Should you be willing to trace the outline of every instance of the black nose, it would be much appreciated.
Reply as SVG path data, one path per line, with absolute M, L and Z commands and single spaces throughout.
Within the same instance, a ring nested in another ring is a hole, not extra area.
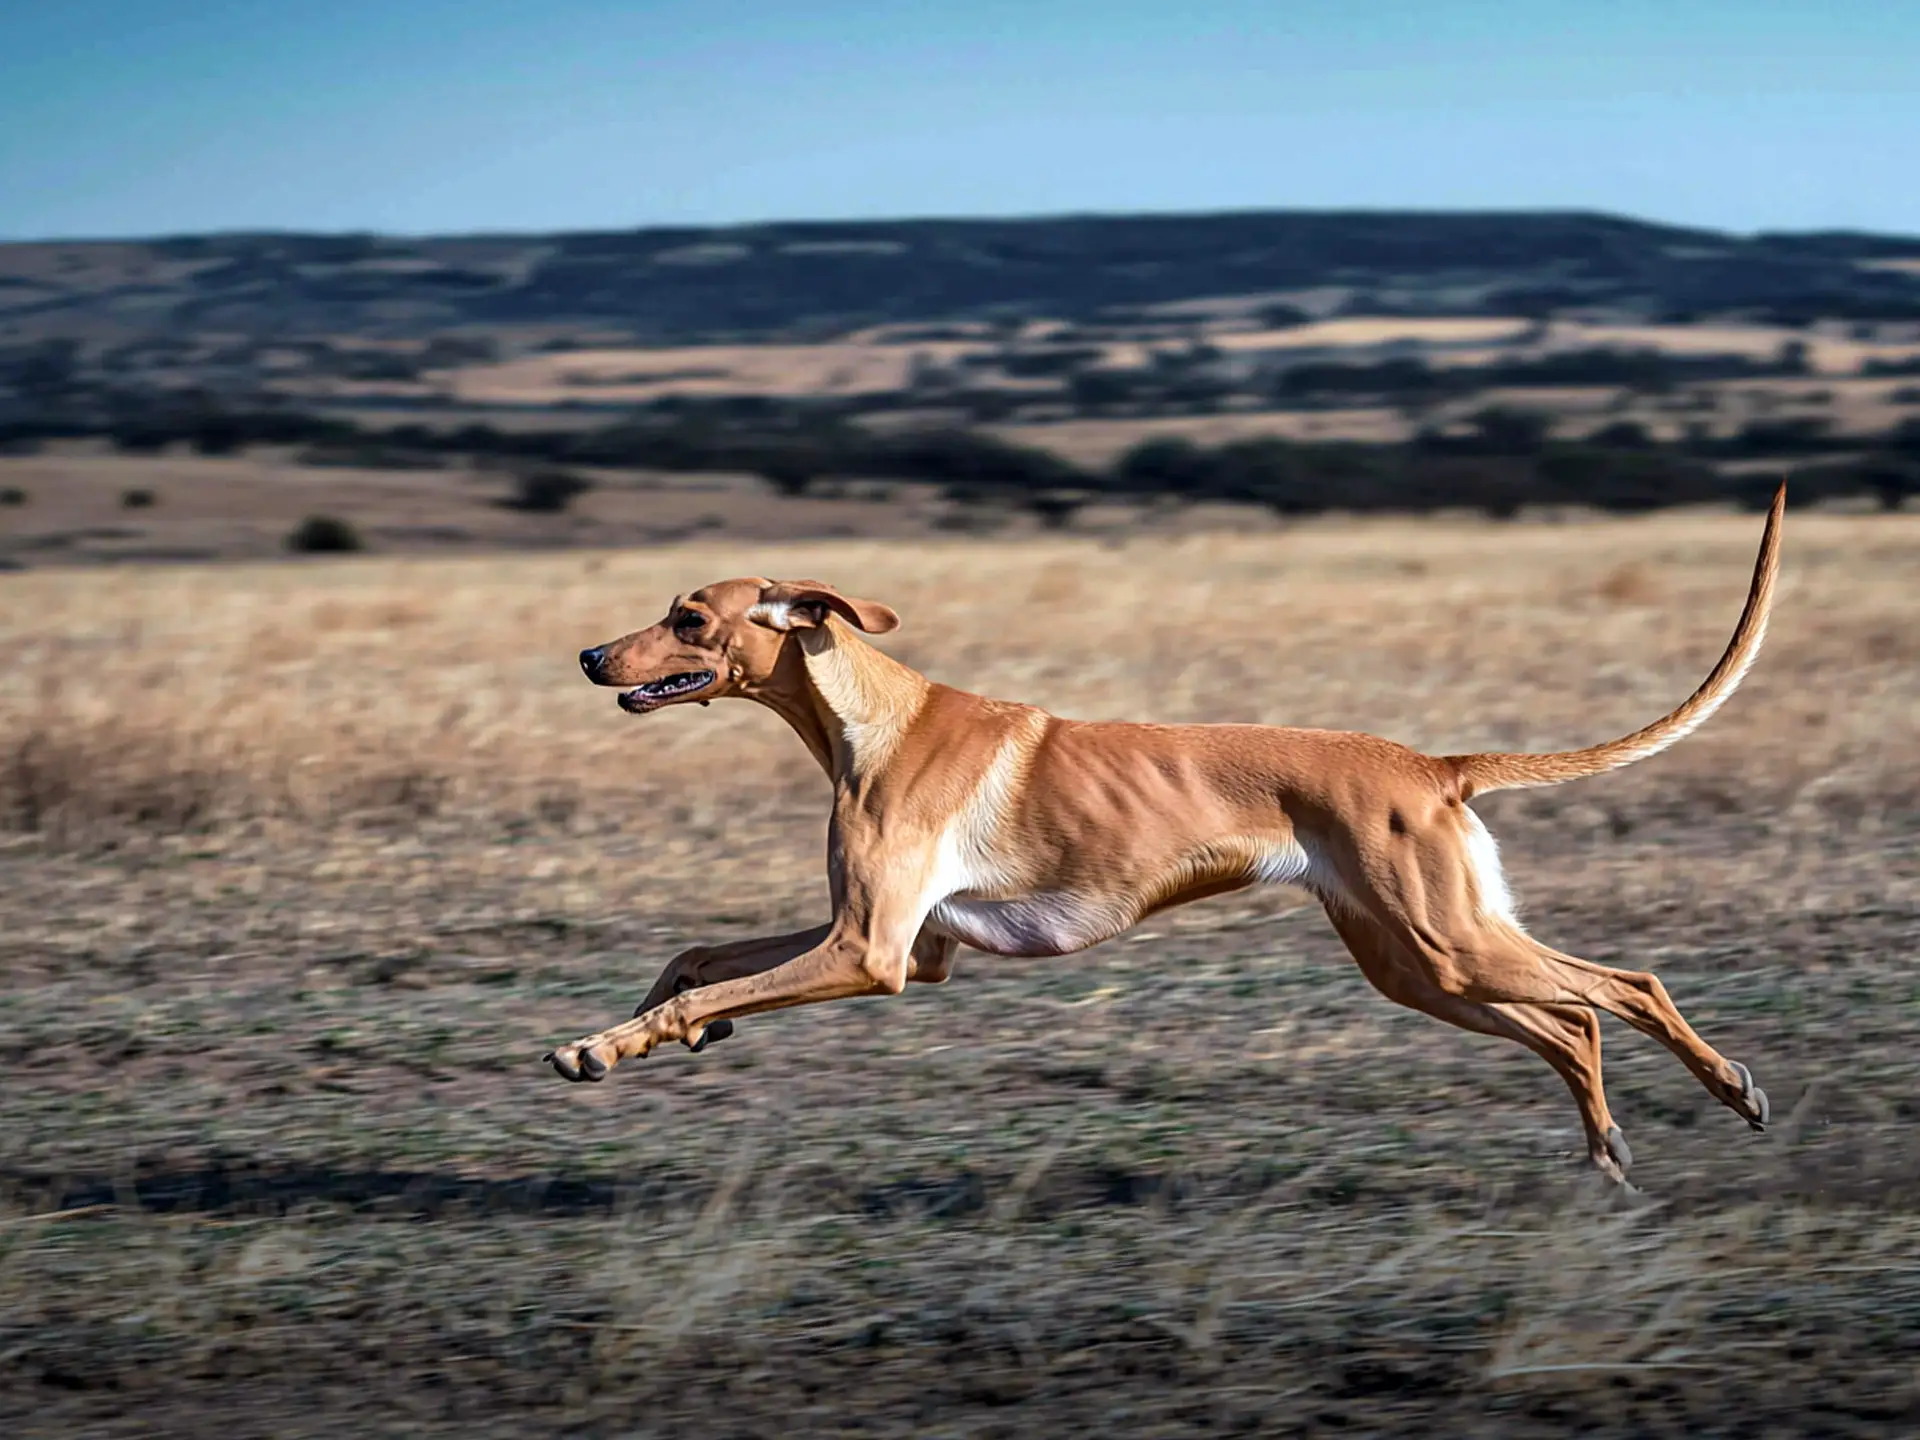
M 597 677 L 605 658 L 602 648 L 597 647 L 580 652 L 579 661 L 583 671 L 588 678 L 593 679 Z

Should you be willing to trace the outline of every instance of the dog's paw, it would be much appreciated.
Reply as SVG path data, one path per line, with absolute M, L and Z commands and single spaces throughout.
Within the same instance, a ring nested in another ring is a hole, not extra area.
M 582 1043 L 575 1043 L 547 1053 L 543 1058 L 561 1076 L 571 1082 L 591 1081 L 596 1082 L 603 1080 L 611 1068 L 612 1062 L 602 1057 L 593 1046 Z
M 1740 1093 L 1738 1100 L 1729 1102 L 1755 1132 L 1763 1132 L 1770 1121 L 1770 1103 L 1765 1091 L 1756 1085 L 1748 1068 L 1740 1062 L 1729 1061 L 1739 1083 Z
M 1632 1169 L 1633 1159 L 1631 1150 L 1622 1131 L 1617 1125 L 1609 1128 L 1605 1138 L 1608 1153 L 1623 1177 Z

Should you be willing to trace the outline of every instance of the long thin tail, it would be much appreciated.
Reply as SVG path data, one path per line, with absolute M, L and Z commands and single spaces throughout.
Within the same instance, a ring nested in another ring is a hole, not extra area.
M 1697 690 L 1668 715 L 1625 737 L 1579 750 L 1549 754 L 1483 753 L 1441 757 L 1458 774 L 1463 798 L 1495 790 L 1553 785 L 1614 770 L 1663 751 L 1702 725 L 1732 694 L 1759 653 L 1765 634 L 1778 570 L 1786 489 L 1783 481 L 1772 501 L 1744 610 L 1724 654 Z

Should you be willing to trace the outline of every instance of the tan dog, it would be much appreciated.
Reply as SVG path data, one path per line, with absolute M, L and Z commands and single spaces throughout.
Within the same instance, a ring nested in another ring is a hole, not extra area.
M 1769 513 L 1747 603 L 1726 652 L 1698 690 L 1668 716 L 1622 739 L 1571 753 L 1428 756 L 1369 734 L 1231 724 L 1169 725 L 1076 722 L 936 684 L 857 638 L 897 627 L 893 610 L 812 581 L 727 580 L 677 600 L 662 622 L 580 655 L 591 681 L 621 688 L 620 707 L 638 715 L 679 703 L 737 696 L 768 706 L 794 729 L 835 786 L 828 845 L 832 919 L 809 931 L 687 951 L 670 962 L 632 1019 L 546 1056 L 565 1078 L 601 1080 L 613 1065 L 676 1039 L 696 1049 L 731 1032 L 734 1018 L 796 1004 L 900 992 L 908 982 L 946 980 L 958 943 L 1001 956 L 1062 956 L 1116 936 L 1153 912 L 1261 882 L 1297 884 L 1318 898 L 1367 979 L 1390 999 L 1466 1029 L 1519 1041 L 1551 1064 L 1576 1096 L 1593 1165 L 1622 1184 L 1632 1159 L 1602 1092 L 1599 1009 L 1665 1044 L 1714 1097 L 1761 1130 L 1769 1105 L 1744 1066 L 1722 1057 L 1688 1025 L 1655 975 L 1605 967 L 1547 948 L 1517 922 L 1492 837 L 1467 803 L 1477 793 L 1591 777 L 1657 753 L 1698 727 L 1730 696 L 1761 647 L 1779 562 L 1784 485 Z

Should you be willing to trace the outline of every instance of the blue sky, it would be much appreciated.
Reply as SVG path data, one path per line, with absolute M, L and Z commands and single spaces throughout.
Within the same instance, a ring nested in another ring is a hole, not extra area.
M 604 227 L 765 219 L 1300 207 L 1597 209 L 1731 229 L 1852 227 L 1920 233 L 1920 12 L 1899 0 L 1426 0 L 1169 4 L 1167 0 L 963 0 L 947 4 L 853 0 L 461 0 L 16 0 L 0 8 L 0 237 L 110 236 L 253 228 L 426 232 Z

